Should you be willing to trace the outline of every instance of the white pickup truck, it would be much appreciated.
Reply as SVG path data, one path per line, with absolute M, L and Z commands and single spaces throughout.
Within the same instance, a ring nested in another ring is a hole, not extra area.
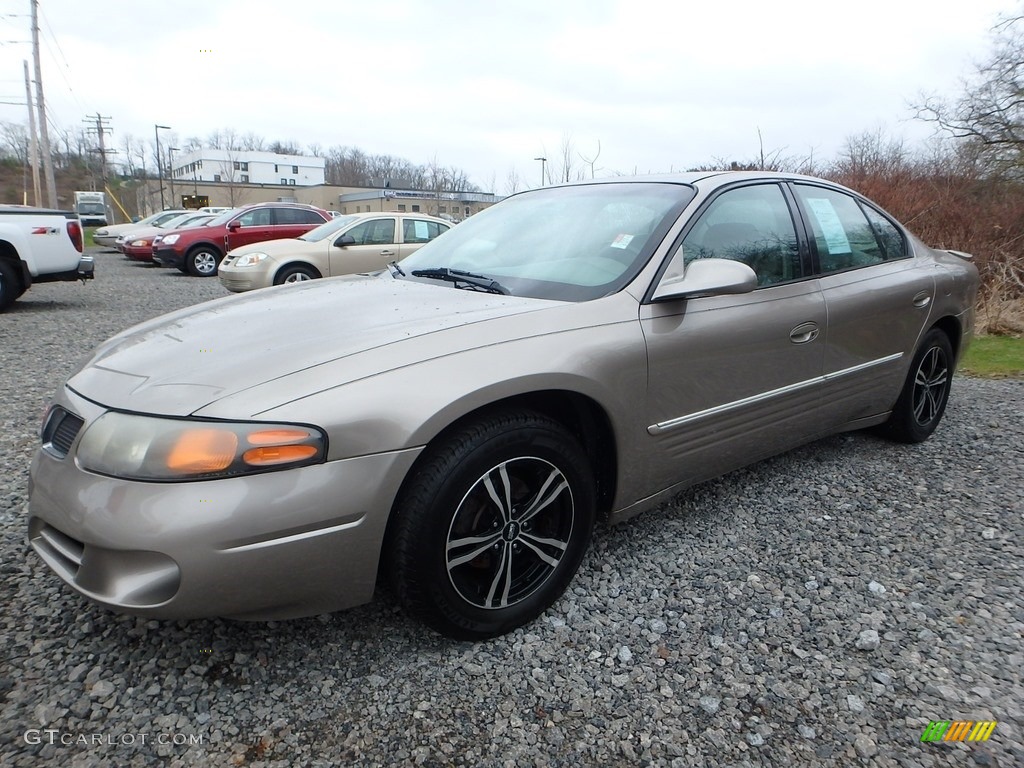
M 33 283 L 92 279 L 94 275 L 94 257 L 83 255 L 84 248 L 83 231 L 78 214 L 71 212 L 20 206 L 0 206 L 0 312 L 5 309 L 27 290 Z

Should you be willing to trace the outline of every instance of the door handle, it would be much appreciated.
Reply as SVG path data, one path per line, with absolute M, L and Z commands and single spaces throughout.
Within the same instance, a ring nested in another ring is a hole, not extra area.
M 926 291 L 921 291 L 914 296 L 913 301 L 913 306 L 920 308 L 925 308 L 930 304 L 932 296 Z
M 394 251 L 389 249 L 385 249 L 380 252 L 380 255 L 385 256 L 392 256 L 394 255 Z
M 807 343 L 816 339 L 819 333 L 819 329 L 816 323 L 812 321 L 800 324 L 791 330 L 790 335 L 791 342 L 798 344 Z

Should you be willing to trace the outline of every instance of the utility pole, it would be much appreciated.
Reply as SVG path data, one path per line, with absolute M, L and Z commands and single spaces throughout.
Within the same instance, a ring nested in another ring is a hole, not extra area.
M 159 184 L 161 204 L 161 210 L 165 210 L 166 206 L 164 192 L 162 165 L 159 137 L 159 129 L 170 130 L 172 129 L 168 126 L 156 124 L 154 127 L 155 141 L 155 157 L 157 168 Z
M 27 102 L 29 115 L 30 133 L 30 162 L 32 171 L 34 200 L 33 205 L 37 207 L 41 206 L 41 187 L 39 171 L 39 156 L 37 140 L 37 132 L 35 119 L 34 106 L 32 98 L 28 64 L 27 60 L 23 61 Z
M 104 137 L 106 133 L 112 133 L 112 129 L 104 124 L 109 122 L 111 118 L 101 116 L 100 113 L 96 113 L 95 118 L 89 117 L 83 119 L 83 122 L 89 123 L 94 122 L 96 127 L 90 127 L 85 130 L 89 133 L 96 133 L 98 138 L 99 148 L 99 152 L 101 156 L 101 186 L 105 187 L 107 179 L 107 163 L 106 156 L 108 151 L 105 147 Z
M 31 0 L 32 40 L 37 96 L 37 103 L 39 114 L 42 161 L 47 189 L 48 205 L 52 208 L 58 208 L 56 188 L 48 133 L 47 122 L 41 76 L 41 68 L 39 47 L 38 0 Z

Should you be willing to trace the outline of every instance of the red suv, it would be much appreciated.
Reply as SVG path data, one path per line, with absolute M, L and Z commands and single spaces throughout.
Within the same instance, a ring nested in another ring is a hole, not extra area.
M 240 246 L 275 239 L 295 238 L 331 219 L 329 213 L 313 206 L 283 203 L 261 203 L 227 211 L 201 227 L 175 230 L 163 235 L 153 243 L 153 259 L 158 263 L 195 276 L 208 277 L 216 275 L 219 264 L 227 251 Z

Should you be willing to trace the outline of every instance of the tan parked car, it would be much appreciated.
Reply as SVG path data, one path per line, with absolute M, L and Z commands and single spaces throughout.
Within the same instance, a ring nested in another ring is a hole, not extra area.
M 453 638 L 486 638 L 528 623 L 560 597 L 583 559 L 596 518 L 622 521 L 701 481 L 832 433 L 874 427 L 900 442 L 923 442 L 940 425 L 958 358 L 971 338 L 979 274 L 967 255 L 928 247 L 871 202 L 850 190 L 808 176 L 705 172 L 595 181 L 521 192 L 472 217 L 383 272 L 279 287 L 193 306 L 129 329 L 106 343 L 61 387 L 44 421 L 29 488 L 28 539 L 46 564 L 75 591 L 118 611 L 175 619 L 211 616 L 269 619 L 316 614 L 368 601 L 379 574 L 391 580 L 400 601 L 413 615 Z
M 264 242 L 238 248 L 229 252 L 220 266 L 219 276 L 222 283 L 229 290 L 239 292 L 286 283 L 298 282 L 322 277 L 369 272 L 381 270 L 390 262 L 402 259 L 449 229 L 453 225 L 441 219 L 416 213 L 386 212 L 341 215 L 297 238 Z

